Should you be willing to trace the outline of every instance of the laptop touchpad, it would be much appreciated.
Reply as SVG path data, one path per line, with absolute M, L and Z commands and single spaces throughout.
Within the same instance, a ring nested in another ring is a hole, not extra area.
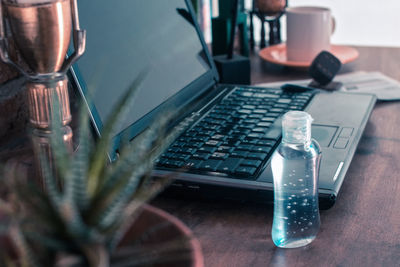
M 325 147 L 329 147 L 329 146 L 339 127 L 333 126 L 316 125 L 312 125 L 312 137 L 317 140 L 320 145 L 320 146 Z

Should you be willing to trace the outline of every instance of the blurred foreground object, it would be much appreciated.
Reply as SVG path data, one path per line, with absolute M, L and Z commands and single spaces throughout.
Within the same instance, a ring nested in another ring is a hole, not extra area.
M 6 63 L 11 65 L 27 78 L 26 86 L 28 97 L 30 124 L 33 129 L 32 134 L 33 147 L 37 155 L 46 154 L 50 162 L 52 157 L 49 139 L 52 127 L 50 119 L 54 116 L 60 116 L 63 139 L 66 146 L 72 151 L 72 131 L 69 125 L 71 117 L 68 89 L 68 80 L 65 74 L 72 64 L 85 52 L 85 30 L 80 30 L 76 0 L 54 0 L 50 1 L 40 0 L 33 1 L 25 0 L 3 0 L 0 4 L 0 57 Z M 10 56 L 9 41 L 12 37 L 15 47 L 27 66 L 22 65 Z M 75 52 L 66 59 L 67 51 L 70 44 L 71 34 L 71 28 L 73 28 L 73 44 Z M 53 100 L 58 101 L 57 110 L 54 110 Z
M 170 177 L 152 178 L 150 174 L 157 158 L 181 133 L 182 129 L 178 127 L 166 132 L 170 117 L 166 115 L 157 119 L 143 132 L 132 141 L 127 140 L 121 147 L 118 160 L 110 165 L 108 154 L 114 138 L 113 133 L 118 122 L 126 116 L 135 91 L 144 79 L 142 75 L 132 83 L 131 87 L 115 106 L 108 120 L 104 124 L 101 137 L 95 144 L 90 137 L 89 115 L 85 104 L 81 105 L 77 136 L 79 140 L 79 149 L 72 155 L 65 146 L 59 125 L 63 123 L 58 116 L 53 116 L 50 138 L 52 159 L 57 177 L 51 170 L 43 150 L 39 155 L 45 191 L 36 183 L 32 173 L 25 171 L 26 175 L 21 174 L 21 167 L 10 175 L 12 165 L 8 165 L 7 175 L 0 175 L 0 188 L 5 192 L 0 192 L 0 243 L 2 247 L 0 255 L 0 262 L 9 263 L 5 266 L 104 266 L 129 264 L 129 266 L 190 266 L 203 267 L 203 260 L 200 245 L 187 228 L 175 218 L 163 212 L 143 204 L 149 201 L 166 186 L 170 183 Z

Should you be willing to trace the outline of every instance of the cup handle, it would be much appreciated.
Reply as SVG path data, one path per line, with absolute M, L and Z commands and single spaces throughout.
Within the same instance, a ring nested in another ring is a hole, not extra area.
M 331 35 L 335 32 L 336 26 L 336 20 L 332 15 L 331 17 Z

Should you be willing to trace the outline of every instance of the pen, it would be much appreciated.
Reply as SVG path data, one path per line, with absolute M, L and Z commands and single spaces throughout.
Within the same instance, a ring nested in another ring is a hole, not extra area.
M 298 85 L 294 84 L 285 84 L 280 87 L 285 91 L 290 92 L 301 92 L 312 91 L 316 90 L 316 88 L 305 86 Z

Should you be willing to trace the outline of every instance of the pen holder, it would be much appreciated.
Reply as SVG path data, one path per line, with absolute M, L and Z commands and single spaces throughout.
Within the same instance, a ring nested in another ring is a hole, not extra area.
M 250 76 L 250 62 L 249 58 L 239 55 L 233 55 L 231 59 L 230 59 L 225 55 L 214 56 L 214 61 L 218 71 L 220 78 L 220 83 L 233 84 L 238 84 L 249 85 L 251 81 Z

